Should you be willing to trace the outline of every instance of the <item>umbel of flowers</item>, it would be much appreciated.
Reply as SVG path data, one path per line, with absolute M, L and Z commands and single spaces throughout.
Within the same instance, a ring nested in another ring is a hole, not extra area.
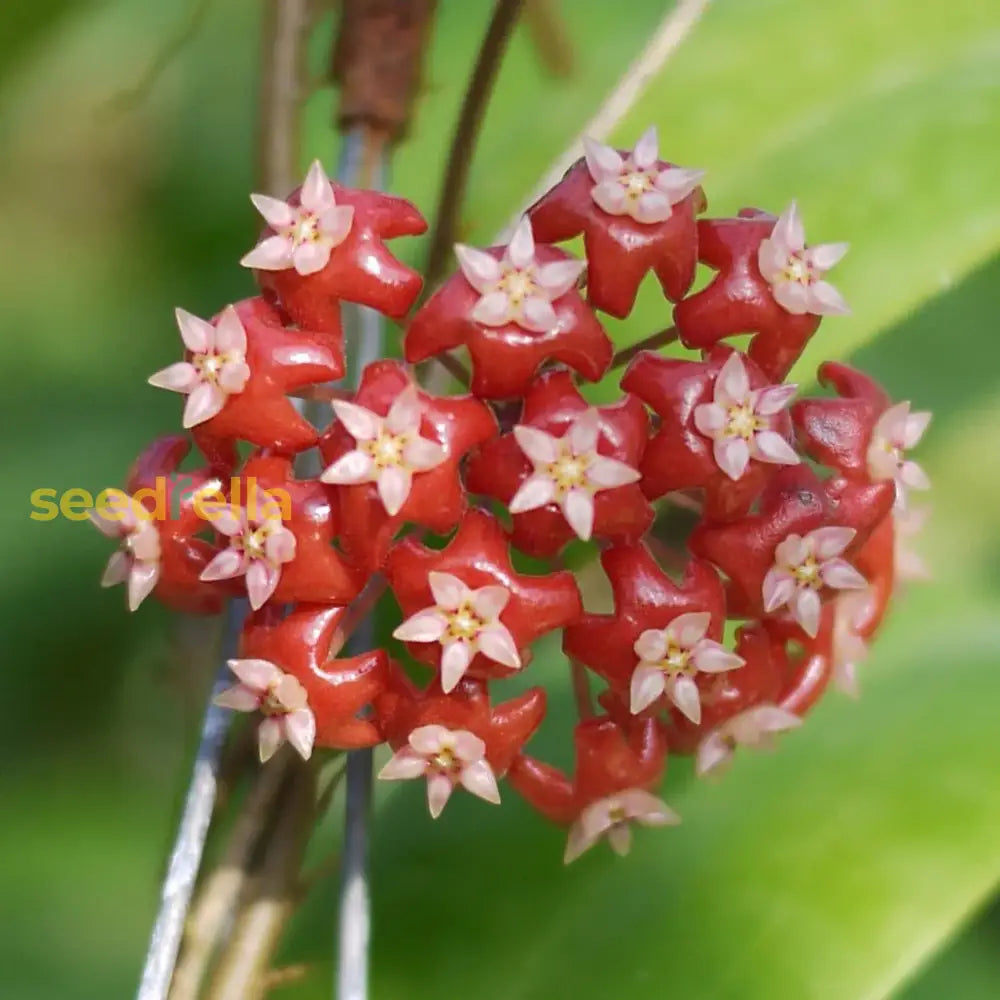
M 583 157 L 526 213 L 505 247 L 456 246 L 457 271 L 411 316 L 422 278 L 394 257 L 385 243 L 426 230 L 418 209 L 398 197 L 333 184 L 317 161 L 287 201 L 252 195 L 266 228 L 242 262 L 255 276 L 261 295 L 223 307 L 211 320 L 176 312 L 183 355 L 149 378 L 152 385 L 182 395 L 184 433 L 157 440 L 141 455 L 117 501 L 92 512 L 96 526 L 119 543 L 101 582 L 126 584 L 131 611 L 152 595 L 181 611 L 216 615 L 230 596 L 246 594 L 252 607 L 221 705 L 257 715 L 261 759 L 286 741 L 299 753 L 387 744 L 392 753 L 381 779 L 424 782 L 433 818 L 459 789 L 495 807 L 511 789 L 568 831 L 567 862 L 604 837 L 617 853 L 628 851 L 632 825 L 664 826 L 680 819 L 657 795 L 668 755 L 695 754 L 698 774 L 719 772 L 739 747 L 762 748 L 798 725 L 831 683 L 856 692 L 857 671 L 900 580 L 921 568 L 902 548 L 914 517 L 910 494 L 929 485 L 910 455 L 930 417 L 892 399 L 869 377 L 840 363 L 822 364 L 818 381 L 832 393 L 802 399 L 785 377 L 824 318 L 848 311 L 827 274 L 846 252 L 846 244 L 809 244 L 794 201 L 778 215 L 748 208 L 729 218 L 707 218 L 701 172 L 663 161 L 652 127 L 627 151 L 587 140 Z M 537 675 L 530 647 L 550 632 L 560 632 L 567 659 L 602 683 L 599 715 L 584 710 L 572 738 L 577 762 L 571 775 L 531 756 L 526 747 L 547 711 L 544 686 L 499 701 L 494 685 L 513 674 Z M 402 360 L 381 359 L 364 370 L 357 390 L 334 398 L 330 426 L 320 431 L 304 420 L 288 397 L 344 375 L 341 302 L 359 303 L 406 322 Z M 643 351 L 627 365 L 616 401 L 590 406 L 578 387 L 611 371 L 614 352 L 600 315 L 628 316 L 642 278 L 651 270 L 660 284 L 686 356 Z M 410 661 L 406 669 L 384 649 L 342 658 L 353 603 L 375 576 L 390 588 L 402 613 L 393 633 Z M 554 562 L 574 539 L 596 546 L 614 595 L 613 614 L 586 613 L 575 576 Z M 472 368 L 467 395 L 434 396 L 416 382 L 413 365 L 461 347 Z M 673 504 L 698 511 L 698 522 L 667 573 L 652 528 L 656 511 Z M 324 465 L 315 479 L 293 477 L 294 457 L 318 447 Z M 167 516 L 156 519 L 142 492 L 158 479 L 171 495 Z M 205 459 L 181 493 L 177 466 L 194 445 Z M 551 563 L 549 572 L 520 572 L 517 551 Z M 690 293 L 698 262 L 716 272 L 704 289 Z M 556 244 L 582 235 L 586 258 L 579 260 Z M 745 352 L 729 340 L 750 334 Z

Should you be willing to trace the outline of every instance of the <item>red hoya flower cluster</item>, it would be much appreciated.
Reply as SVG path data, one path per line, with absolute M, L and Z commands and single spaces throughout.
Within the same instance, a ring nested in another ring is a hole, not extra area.
M 317 432 L 287 397 L 345 374 L 340 302 L 360 303 L 398 320 L 407 317 L 421 289 L 421 277 L 394 257 L 385 242 L 427 228 L 418 210 L 403 199 L 332 184 L 318 162 L 287 201 L 253 195 L 267 228 L 244 260 L 262 291 L 207 320 L 177 310 L 184 357 L 150 377 L 151 384 L 184 395 L 183 434 L 157 440 L 140 456 L 124 491 L 92 514 L 99 528 L 120 541 L 102 582 L 126 582 L 132 611 L 151 593 L 179 611 L 213 614 L 233 595 L 246 595 L 252 608 L 232 670 L 236 683 L 218 699 L 232 709 L 258 713 L 262 760 L 286 740 L 305 758 L 316 748 L 391 747 L 382 779 L 425 779 L 430 812 L 436 818 L 456 787 L 498 804 L 502 779 L 551 820 L 570 827 L 567 862 L 604 836 L 619 854 L 629 848 L 631 824 L 670 825 L 679 819 L 655 794 L 669 754 L 695 754 L 700 775 L 720 769 L 738 746 L 762 747 L 798 724 L 832 681 L 853 692 L 856 668 L 913 558 L 899 553 L 910 517 L 907 494 L 929 483 L 908 457 L 930 418 L 890 399 L 869 377 L 840 363 L 821 365 L 818 379 L 836 394 L 802 400 L 784 379 L 825 316 L 847 310 L 825 273 L 846 253 L 845 244 L 807 245 L 795 203 L 777 217 L 753 208 L 726 219 L 707 218 L 701 173 L 661 160 L 652 128 L 628 152 L 587 141 L 583 158 L 524 216 L 506 247 L 455 247 L 459 268 L 408 321 L 400 359 L 369 364 L 355 392 L 335 394 L 330 428 Z M 601 715 L 581 718 L 574 733 L 576 769 L 568 775 L 524 752 L 547 709 L 543 687 L 498 702 L 494 682 L 532 669 L 531 644 L 558 630 L 567 658 L 602 681 Z M 600 313 L 624 318 L 649 270 L 662 287 L 687 358 L 640 352 L 624 372 L 618 400 L 591 406 L 578 387 L 609 372 L 614 352 Z M 412 661 L 406 670 L 383 649 L 343 658 L 341 648 L 381 585 L 390 588 L 402 613 L 394 633 Z M 557 561 L 572 539 L 595 544 L 615 598 L 612 614 L 586 613 L 575 576 Z M 465 347 L 472 362 L 470 394 L 442 398 L 416 384 L 413 364 Z M 667 561 L 651 530 L 656 512 L 672 503 L 699 511 L 685 550 Z M 323 458 L 316 478 L 295 478 L 294 458 L 315 447 Z M 201 469 L 178 475 L 193 440 L 204 458 Z M 551 568 L 524 573 L 515 568 L 515 549 Z M 690 293 L 699 261 L 716 271 L 706 288 Z M 586 261 L 554 245 L 583 234 Z M 165 484 L 169 508 L 154 517 L 153 483 Z M 746 352 L 727 341 L 750 333 Z

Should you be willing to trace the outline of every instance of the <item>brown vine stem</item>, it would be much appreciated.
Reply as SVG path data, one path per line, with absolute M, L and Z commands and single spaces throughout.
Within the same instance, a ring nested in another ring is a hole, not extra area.
M 436 362 L 464 387 L 467 388 L 471 383 L 471 375 L 468 369 L 459 359 L 449 352 L 446 352 L 435 356 L 432 360 Z
M 431 294 L 445 274 L 458 231 L 460 214 L 464 203 L 474 151 L 485 112 L 511 34 L 526 0 L 497 0 L 467 88 L 451 144 L 438 198 L 438 206 L 425 268 L 424 298 Z M 454 354 L 446 352 L 431 358 L 465 388 L 472 382 L 469 370 Z M 433 392 L 444 388 L 432 375 L 427 387 Z
M 298 876 L 307 842 L 315 819 L 315 796 L 316 770 L 313 764 L 292 760 L 290 780 L 285 783 L 285 793 L 271 815 L 276 817 L 250 899 L 241 910 L 228 946 L 221 958 L 207 996 L 209 1000 L 262 1000 L 267 989 L 270 963 L 280 941 L 282 932 L 298 901 Z
M 625 367 L 639 354 L 647 350 L 655 350 L 661 347 L 674 342 L 678 339 L 678 333 L 675 327 L 671 327 L 659 331 L 646 337 L 639 341 L 617 352 L 613 357 L 609 368 L 609 372 Z
M 272 806 L 288 774 L 292 761 L 290 748 L 285 746 L 273 760 L 260 767 L 233 828 L 221 862 L 215 870 L 204 880 L 188 920 L 181 954 L 168 1000 L 196 1000 L 203 980 L 219 940 L 225 931 L 249 878 L 253 855 L 261 838 Z
M 284 197 L 296 186 L 300 145 L 300 113 L 306 90 L 306 41 L 318 10 L 312 0 L 265 0 L 263 7 L 261 62 L 262 79 L 259 98 L 256 157 L 258 190 L 279 197 Z
M 524 0 L 497 0 L 465 96 L 452 141 L 438 200 L 438 207 L 425 269 L 425 293 L 433 290 L 445 273 L 458 228 L 458 221 L 464 202 L 474 150 L 484 115 L 509 38 L 521 12 Z

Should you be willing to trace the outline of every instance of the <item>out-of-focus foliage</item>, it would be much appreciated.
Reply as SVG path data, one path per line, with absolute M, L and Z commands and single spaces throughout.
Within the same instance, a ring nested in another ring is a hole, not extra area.
M 932 522 L 921 545 L 937 580 L 905 597 L 864 672 L 860 705 L 835 696 L 772 757 L 741 761 L 721 785 L 694 785 L 683 765 L 674 767 L 666 793 L 686 819 L 681 829 L 643 836 L 629 862 L 593 856 L 563 872 L 558 837 L 507 794 L 503 811 L 457 800 L 436 825 L 423 816 L 418 788 L 387 794 L 375 827 L 376 997 L 432 994 L 627 996 L 878 998 L 892 994 L 994 890 L 1000 871 L 996 734 L 1000 703 L 997 625 L 1000 474 L 990 432 L 1000 418 L 1000 357 L 995 334 L 1000 282 L 1000 15 L 981 1 L 852 0 L 811 6 L 784 0 L 718 0 L 616 136 L 627 141 L 650 119 L 660 124 L 662 150 L 677 162 L 707 168 L 712 211 L 733 212 L 746 202 L 777 210 L 798 196 L 811 239 L 853 242 L 835 280 L 855 309 L 852 318 L 827 321 L 800 368 L 803 381 L 821 357 L 855 358 L 898 395 L 937 412 L 920 457 L 935 481 Z M 5 501 L 0 507 L 0 600 L 6 688 L 1 882 L 0 995 L 26 1000 L 128 996 L 139 967 L 212 656 L 199 625 L 177 628 L 152 607 L 127 617 L 120 593 L 96 588 L 107 544 L 82 523 L 29 520 L 31 490 L 114 485 L 149 437 L 177 426 L 178 400 L 145 386 L 145 375 L 176 357 L 175 304 L 206 315 L 252 289 L 236 261 L 254 236 L 250 191 L 258 6 L 241 0 L 213 0 L 201 32 L 144 99 L 123 112 L 121 102 L 186 16 L 184 5 L 127 0 L 71 4 L 50 0 L 0 9 L 0 325 L 6 349 L 0 396 Z M 487 242 L 582 123 L 661 17 L 661 1 L 564 0 L 580 70 L 572 80 L 549 81 L 521 33 L 514 39 L 475 161 L 463 239 Z M 432 211 L 444 152 L 489 3 L 444 3 L 418 123 L 394 170 L 394 188 Z M 996 960 L 972 933 L 905 996 L 978 997 L 975 984 L 1000 976 Z M 310 901 L 285 952 L 292 961 L 328 954 L 335 885 L 324 881 Z M 333 164 L 332 92 L 320 90 L 308 104 L 308 150 Z M 666 324 L 664 304 L 647 289 L 633 318 L 612 326 L 623 344 Z M 568 724 L 569 700 L 558 701 L 538 745 L 543 756 Z M 327 996 L 326 957 L 287 997 Z M 537 670 L 560 671 L 555 655 L 538 657 Z

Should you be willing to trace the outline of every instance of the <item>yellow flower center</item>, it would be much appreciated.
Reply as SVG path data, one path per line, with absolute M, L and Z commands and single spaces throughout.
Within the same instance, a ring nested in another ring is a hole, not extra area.
M 591 460 L 588 455 L 573 455 L 568 449 L 563 448 L 562 453 L 558 459 L 548 465 L 546 473 L 555 483 L 559 496 L 574 488 L 588 488 L 586 472 Z
M 608 811 L 608 819 L 612 824 L 617 825 L 627 821 L 627 813 L 624 807 L 619 804 L 615 805 L 610 807 Z
M 729 406 L 727 417 L 727 434 L 736 437 L 749 441 L 753 438 L 754 434 L 763 427 L 763 421 L 755 414 L 752 406 L 748 403 Z
M 791 572 L 801 587 L 807 587 L 818 590 L 822 585 L 822 581 L 820 575 L 820 566 L 814 555 L 809 554 L 802 563 L 794 568 Z
M 797 254 L 791 254 L 788 259 L 783 272 L 784 279 L 791 282 L 796 282 L 805 285 L 809 284 L 813 281 L 812 268 Z
M 529 268 L 524 270 L 514 268 L 506 270 L 498 285 L 498 290 L 505 292 L 513 305 L 520 305 L 527 298 L 537 292 L 537 286 L 533 277 L 533 269 Z
M 370 456 L 377 469 L 403 465 L 403 450 L 410 439 L 410 434 L 392 434 L 382 429 L 376 439 L 362 443 L 362 447 Z
M 902 462 L 903 458 L 903 450 L 890 439 L 886 438 L 881 438 L 878 442 L 878 447 L 894 460 L 898 464 Z
M 230 352 L 218 353 L 213 350 L 208 352 L 192 354 L 191 363 L 203 380 L 210 382 L 217 382 L 222 369 L 228 364 L 233 363 L 239 360 L 236 352 Z
M 261 713 L 267 716 L 284 715 L 288 711 L 280 699 L 274 686 L 271 686 L 261 700 L 260 709 Z
M 295 246 L 318 242 L 321 237 L 318 218 L 312 213 L 307 211 L 302 211 L 295 223 L 285 231 L 283 235 L 292 240 Z
M 625 189 L 626 198 L 631 201 L 636 201 L 644 194 L 652 190 L 654 186 L 655 174 L 650 171 L 643 171 L 632 169 L 622 174 L 620 182 Z
M 459 608 L 448 614 L 447 634 L 450 639 L 474 641 L 487 622 L 477 615 L 469 603 L 463 603 Z
M 457 768 L 458 764 L 453 748 L 449 746 L 443 746 L 431 759 L 431 764 L 438 770 L 444 772 L 448 772 Z
M 697 672 L 691 661 L 691 651 L 682 647 L 674 640 L 669 640 L 665 657 L 656 664 L 664 672 L 672 675 L 685 674 L 693 676 Z
M 266 541 L 274 533 L 278 526 L 268 522 L 266 522 L 255 529 L 247 528 L 241 537 L 234 538 L 232 543 L 233 547 L 242 548 L 249 558 L 256 560 L 264 560 L 269 562 L 266 553 Z

